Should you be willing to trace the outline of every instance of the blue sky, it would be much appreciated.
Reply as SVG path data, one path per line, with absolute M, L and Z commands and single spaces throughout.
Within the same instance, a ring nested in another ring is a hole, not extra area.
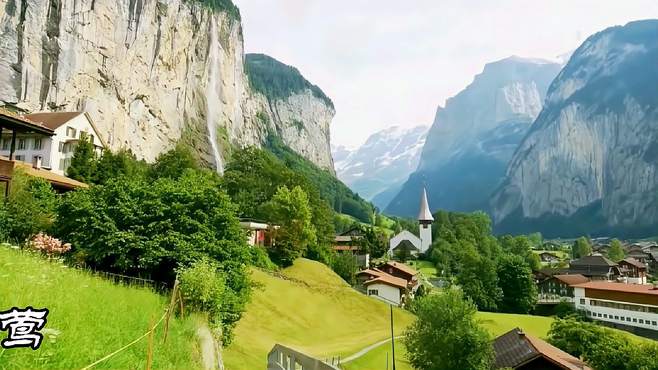
M 392 125 L 412 126 L 432 123 L 437 106 L 469 84 L 486 63 L 513 55 L 550 59 L 575 49 L 589 35 L 605 28 L 639 19 L 658 18 L 658 0 L 498 0 L 492 1 L 476 0 L 233 0 L 241 8 L 246 52 L 263 52 L 298 68 L 309 80 L 322 88 L 334 101 L 337 113 L 332 125 L 332 143 L 353 146 L 361 144 L 369 134 Z

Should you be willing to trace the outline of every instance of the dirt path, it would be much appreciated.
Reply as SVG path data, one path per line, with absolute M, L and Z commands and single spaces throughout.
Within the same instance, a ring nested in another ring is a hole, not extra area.
M 203 323 L 197 328 L 197 334 L 200 343 L 201 357 L 204 370 L 224 370 L 223 363 L 219 346 L 207 324 Z
M 379 347 L 388 343 L 390 343 L 390 339 L 385 339 L 387 340 L 384 340 L 369 346 L 363 349 L 358 352 L 343 359 L 341 359 L 341 364 L 347 363 L 357 359 L 363 356 L 369 352 Z M 398 336 L 394 338 L 396 341 L 404 337 L 402 336 Z

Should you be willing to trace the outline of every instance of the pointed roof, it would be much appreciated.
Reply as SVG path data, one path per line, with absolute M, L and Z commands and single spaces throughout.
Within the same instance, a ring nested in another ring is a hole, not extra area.
M 420 205 L 420 209 L 418 217 L 419 222 L 420 221 L 434 221 L 434 219 L 431 213 L 427 197 L 426 190 L 424 187 L 423 190 Z

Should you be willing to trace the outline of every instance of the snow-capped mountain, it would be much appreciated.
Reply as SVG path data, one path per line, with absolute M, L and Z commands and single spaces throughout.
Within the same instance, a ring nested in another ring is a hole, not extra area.
M 457 211 L 471 211 L 486 208 L 491 195 L 504 178 L 507 164 L 533 121 L 542 109 L 544 98 L 549 85 L 561 69 L 561 65 L 550 61 L 512 56 L 486 65 L 482 73 L 475 76 L 474 81 L 458 94 L 447 100 L 445 108 L 439 107 L 422 152 L 418 170 L 411 175 L 400 191 L 385 209 L 390 214 L 412 216 L 417 210 L 417 199 L 423 186 L 427 188 L 431 210 L 442 209 Z
M 374 201 L 376 205 L 382 208 L 386 206 L 386 197 L 375 197 L 379 194 L 393 188 L 397 189 L 417 167 L 421 151 L 424 145 L 428 126 L 418 126 L 411 128 L 393 126 L 371 135 L 361 147 L 351 150 L 343 146 L 332 147 L 332 152 L 338 177 L 352 189 L 366 199 Z

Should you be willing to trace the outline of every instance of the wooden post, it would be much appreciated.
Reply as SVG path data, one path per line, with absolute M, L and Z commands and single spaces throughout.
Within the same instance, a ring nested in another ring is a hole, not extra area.
M 16 136 L 17 133 L 15 129 L 13 130 L 12 131 L 11 145 L 10 149 L 9 160 L 13 160 L 14 152 L 15 152 Z
M 184 306 L 183 299 L 179 288 L 178 290 L 178 295 L 180 306 L 180 312 L 181 316 L 184 316 Z
M 169 324 L 170 317 L 172 313 L 175 306 L 176 295 L 178 288 L 179 280 L 176 278 L 172 292 L 170 303 L 167 312 L 165 321 L 165 325 L 163 343 L 166 343 L 167 338 L 168 334 Z
M 390 305 L 390 314 L 391 328 L 391 332 L 392 352 L 392 370 L 396 370 L 395 359 L 394 331 L 393 316 L 393 312 L 392 305 Z
M 152 317 L 151 320 L 149 328 L 150 332 L 149 335 L 147 353 L 147 359 L 146 370 L 151 370 L 152 365 L 153 351 L 153 340 L 155 328 L 154 327 L 154 321 Z

